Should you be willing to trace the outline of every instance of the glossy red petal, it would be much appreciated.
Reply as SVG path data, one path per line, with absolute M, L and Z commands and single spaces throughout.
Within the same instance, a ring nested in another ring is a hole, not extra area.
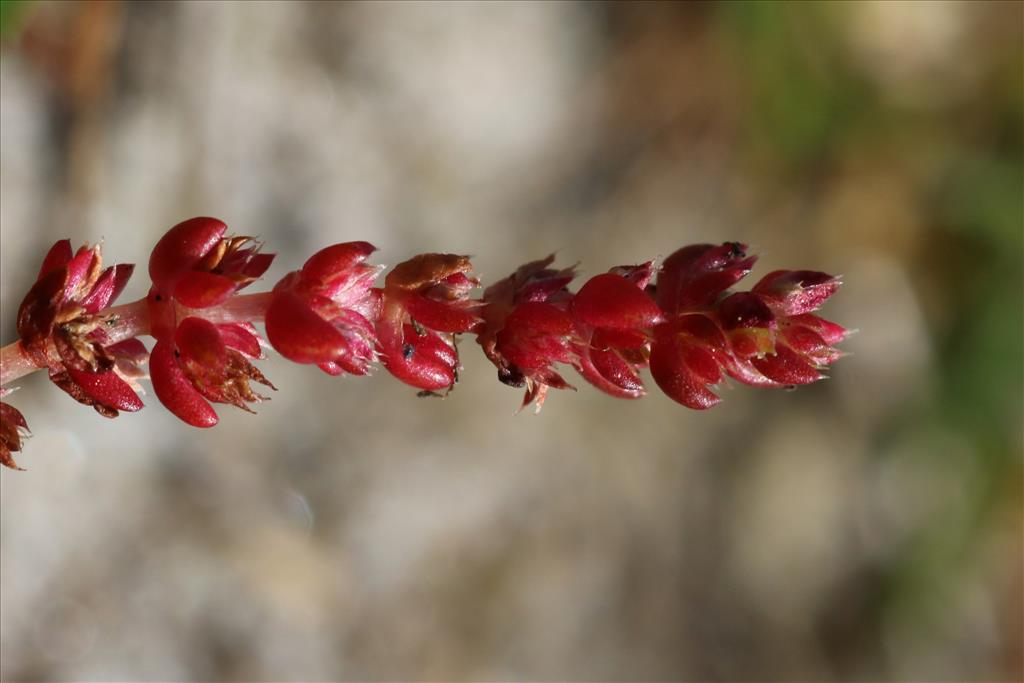
M 610 348 L 623 349 L 639 349 L 644 347 L 649 340 L 649 336 L 646 332 L 634 330 L 597 329 L 591 339 L 591 346 L 597 349 L 606 349 Z
M 332 361 L 318 364 L 316 365 L 324 372 L 332 376 L 339 376 L 347 372 L 338 363 Z
M 366 260 L 377 248 L 365 241 L 358 241 L 332 245 L 319 251 L 309 258 L 303 266 L 301 273 L 304 279 L 314 280 L 324 284 L 329 284 L 340 278 L 346 277 L 352 268 Z
M 180 355 L 180 362 L 184 364 L 193 364 L 201 368 L 212 370 L 218 370 L 224 367 L 227 362 L 227 348 L 218 328 L 214 323 L 197 317 L 186 317 L 179 324 L 175 334 L 175 344 Z
M 763 296 L 780 312 L 785 315 L 798 315 L 808 313 L 818 309 L 825 301 L 837 291 L 841 283 L 839 279 L 822 272 L 801 270 L 797 271 L 779 270 L 768 274 L 753 287 L 752 291 Z
M 174 298 L 181 304 L 190 308 L 205 308 L 218 305 L 228 300 L 238 290 L 238 282 L 226 276 L 203 271 L 189 271 L 182 276 L 175 287 L 173 293 Z
M 172 289 L 180 276 L 197 265 L 218 243 L 227 229 L 226 224 L 216 218 L 198 217 L 181 222 L 170 229 L 160 240 L 152 251 L 149 263 L 150 278 L 158 288 Z
M 577 369 L 583 377 L 595 387 L 611 395 L 622 398 L 639 398 L 645 395 L 645 389 L 634 367 L 623 359 L 619 354 L 611 350 L 587 349 L 580 357 Z
M 824 377 L 812 364 L 789 348 L 785 346 L 779 345 L 775 354 L 769 355 L 762 358 L 754 358 L 750 361 L 760 372 L 770 379 L 785 385 L 793 385 L 810 384 Z
M 150 370 L 153 387 L 158 399 L 178 418 L 195 427 L 206 428 L 216 425 L 218 421 L 217 415 L 211 405 L 193 386 L 191 382 L 181 369 L 172 344 L 159 340 L 151 352 Z
M 789 321 L 794 324 L 798 324 L 809 328 L 815 331 L 830 345 L 834 345 L 839 343 L 849 336 L 850 331 L 838 324 L 815 315 L 811 314 L 804 314 L 790 317 Z
M 113 371 L 102 372 L 98 373 L 86 371 L 81 371 L 67 366 L 66 372 L 84 392 L 97 403 L 103 406 L 126 412 L 134 412 L 139 410 L 143 407 L 143 403 L 133 389 Z
M 709 409 L 722 400 L 712 392 L 701 379 L 697 377 L 686 362 L 684 353 L 685 345 L 679 337 L 663 337 L 655 340 L 651 347 L 650 368 L 651 374 L 657 384 L 667 396 L 687 407 L 698 410 Z
M 57 242 L 51 248 L 45 256 L 36 280 L 40 279 L 54 270 L 68 264 L 73 255 L 70 239 L 65 239 Z
M 90 292 L 82 302 L 83 308 L 89 313 L 94 314 L 108 307 L 122 291 L 133 271 L 134 266 L 130 264 L 119 264 L 104 270 Z
M 586 324 L 594 327 L 616 329 L 641 329 L 650 327 L 663 319 L 662 313 L 655 302 L 641 289 L 622 276 L 611 273 L 606 273 L 594 277 L 588 280 L 572 300 L 571 309 L 575 317 Z
M 283 356 L 296 363 L 313 364 L 332 362 L 346 351 L 348 343 L 344 335 L 330 323 L 326 321 L 309 308 L 303 300 L 287 290 L 277 290 L 274 294 L 266 313 L 265 322 L 267 337 L 272 346 Z
M 404 297 L 403 302 L 409 314 L 412 318 L 426 327 L 442 332 L 457 333 L 465 332 L 472 328 L 481 318 L 475 313 L 453 303 L 448 303 L 429 299 L 415 292 L 410 292 Z
M 530 334 L 569 335 L 574 331 L 573 318 L 565 311 L 552 304 L 539 302 L 525 302 L 517 306 L 507 317 L 505 323 L 506 329 L 515 329 L 517 333 L 528 330 Z
M 421 335 L 410 325 L 404 325 L 404 342 L 399 346 L 385 347 L 381 362 L 390 373 L 402 382 L 427 391 L 438 391 L 451 387 L 455 381 L 458 358 L 457 351 L 438 334 L 431 331 Z
M 675 252 L 664 261 L 657 283 L 657 303 L 669 315 L 683 310 L 704 307 L 714 302 L 720 294 L 744 277 L 754 265 L 756 257 L 746 256 L 746 245 L 738 243 L 727 243 L 717 246 L 705 244 L 687 246 Z
M 111 357 L 128 359 L 137 362 L 143 361 L 148 357 L 149 353 L 142 341 L 137 338 L 132 338 L 115 344 L 103 347 L 104 349 Z
M 79 286 L 92 281 L 90 276 L 95 275 L 101 264 L 100 252 L 99 247 L 82 246 L 67 264 L 68 276 L 65 286 L 65 293 L 67 297 L 84 298 L 85 292 L 78 292 Z
M 254 253 L 247 261 L 239 272 L 247 278 L 258 279 L 269 269 L 275 257 L 275 254 L 267 253 Z
M 216 325 L 225 345 L 239 351 L 244 355 L 250 358 L 262 358 L 262 351 L 255 328 L 250 323 L 233 323 Z

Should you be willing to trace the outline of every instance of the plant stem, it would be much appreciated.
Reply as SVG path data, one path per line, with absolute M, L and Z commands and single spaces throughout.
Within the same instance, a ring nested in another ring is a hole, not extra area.
M 218 324 L 241 322 L 259 323 L 263 321 L 271 296 L 270 292 L 235 296 L 220 306 L 201 309 L 193 309 L 177 306 L 177 319 L 190 316 L 199 317 Z M 106 345 L 114 344 L 128 339 L 151 334 L 147 300 L 143 298 L 133 302 L 108 309 L 99 314 L 106 322 Z M 25 353 L 19 340 L 0 348 L 0 387 L 40 369 Z

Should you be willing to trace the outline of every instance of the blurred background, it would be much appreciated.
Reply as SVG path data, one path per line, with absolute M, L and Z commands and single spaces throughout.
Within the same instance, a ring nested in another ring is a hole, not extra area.
M 514 414 L 522 393 L 501 385 L 471 339 L 463 341 L 464 380 L 447 400 L 427 400 L 388 376 L 336 379 L 273 357 L 260 366 L 280 390 L 252 416 L 224 406 L 216 430 L 191 430 L 158 406 L 108 422 L 33 375 L 13 398 L 34 431 L 19 461 L 28 472 L 1 472 L 0 677 L 6 680 L 509 680 L 1018 681 L 1022 679 L 1022 505 L 1022 274 L 1024 219 L 1024 4 L 1007 2 L 439 4 L 5 2 L 0 67 L 0 216 L 3 342 L 15 339 L 14 316 L 50 243 L 103 241 L 108 262 L 146 263 L 150 247 L 169 226 L 192 215 L 218 215 L 238 234 L 261 236 L 278 255 L 267 286 L 327 243 L 366 238 L 391 265 L 421 250 L 468 253 L 487 282 L 552 251 L 589 274 L 667 254 L 686 243 L 741 240 L 763 255 L 750 283 L 774 268 L 811 268 L 844 275 L 845 284 L 824 315 L 859 331 L 827 381 L 790 393 L 726 387 L 724 404 L 707 413 L 690 412 L 655 391 L 643 401 L 618 401 L 588 387 L 551 394 L 542 415 Z M 121 300 L 145 294 L 144 266 Z

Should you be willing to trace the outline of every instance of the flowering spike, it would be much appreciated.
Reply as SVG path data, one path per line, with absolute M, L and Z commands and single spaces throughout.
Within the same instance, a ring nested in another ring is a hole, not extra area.
M 18 344 L 2 348 L 4 383 L 41 367 L 64 392 L 108 417 L 144 407 L 139 397 L 148 362 L 157 399 L 188 424 L 208 428 L 219 421 L 211 403 L 229 403 L 247 411 L 264 397 L 254 391 L 252 382 L 275 388 L 250 361 L 264 357 L 265 345 L 252 322 L 265 322 L 269 343 L 290 361 L 315 365 L 328 375 L 366 375 L 378 360 L 396 378 L 429 394 L 450 391 L 460 374 L 457 334 L 473 333 L 504 384 L 525 389 L 522 406 L 541 408 L 550 389 L 572 389 L 558 366 L 570 365 L 599 390 L 620 398 L 640 398 L 646 391 L 640 372 L 649 367 L 656 384 L 672 399 L 693 409 L 706 409 L 721 401 L 713 390 L 727 377 L 758 388 L 814 383 L 843 353 L 835 347 L 850 331 L 813 313 L 840 287 L 839 279 L 818 271 L 784 269 L 767 274 L 748 292 L 729 291 L 756 263 L 741 243 L 691 245 L 673 252 L 659 269 L 652 261 L 615 267 L 591 278 L 574 294 L 569 288 L 576 266 L 556 270 L 553 255 L 523 265 L 473 299 L 478 284 L 468 256 L 442 253 L 421 254 L 395 266 L 378 289 L 373 286 L 385 267 L 366 262 L 376 247 L 363 241 L 334 244 L 319 251 L 265 294 L 236 296 L 267 271 L 274 257 L 248 236 L 226 236 L 227 225 L 215 218 L 194 218 L 172 227 L 153 249 L 148 268 L 153 283 L 146 299 L 111 310 L 134 268 L 124 263 L 103 269 L 100 246 L 84 245 L 74 252 L 68 239 L 57 242 L 46 254 L 36 280 L 17 311 Z M 19 411 L 0 402 L 0 463 L 11 468 L 27 427 Z M 137 337 L 147 333 L 157 339 L 151 354 Z

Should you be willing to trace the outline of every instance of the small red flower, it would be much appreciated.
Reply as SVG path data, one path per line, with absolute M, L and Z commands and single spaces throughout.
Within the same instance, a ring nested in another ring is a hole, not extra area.
M 93 406 L 103 416 L 116 417 L 120 410 L 132 412 L 143 408 L 142 402 L 122 374 L 133 366 L 133 348 L 121 345 L 108 345 L 104 324 L 108 321 L 101 314 L 122 291 L 133 270 L 133 265 L 122 264 L 103 269 L 100 245 L 84 246 L 73 254 L 69 239 L 56 242 L 45 257 L 37 279 L 19 308 L 17 326 L 23 349 L 38 367 L 48 367 L 50 380 L 82 404 Z
M 453 339 L 453 334 L 468 331 L 480 322 L 478 303 L 469 299 L 469 292 L 480 284 L 471 274 L 472 267 L 468 257 L 451 254 L 422 254 L 397 265 L 387 276 L 382 294 L 381 311 L 376 327 L 382 363 L 396 379 L 428 392 L 450 389 L 456 383 L 459 365 L 458 356 Z
M 268 269 L 274 258 L 273 254 L 260 253 L 261 245 L 244 236 L 225 236 L 227 225 L 216 218 L 198 217 L 176 224 L 161 238 L 150 255 L 149 272 L 153 284 L 148 298 L 151 318 L 151 332 L 156 339 L 167 338 L 174 333 L 179 315 L 178 308 L 201 309 L 219 305 L 256 280 Z
M 151 354 L 150 369 L 154 391 L 162 403 L 173 413 L 188 424 L 198 427 L 213 427 L 219 419 L 210 402 L 227 403 L 251 412 L 248 404 L 266 399 L 251 389 L 250 381 L 256 381 L 273 389 L 274 387 L 247 359 L 261 357 L 259 340 L 252 325 L 240 323 L 218 325 L 198 317 L 186 317 L 178 326 L 173 339 L 159 339 Z
M 566 287 L 575 276 L 574 268 L 557 269 L 549 268 L 555 258 L 553 254 L 546 258 L 523 265 L 508 277 L 487 288 L 483 295 L 482 323 L 475 328 L 477 339 L 487 357 L 497 367 L 499 380 L 506 385 L 526 388 L 521 409 L 535 401 L 538 407 L 542 406 L 549 386 L 562 389 L 574 389 L 551 365 L 555 362 L 572 362 L 574 355 L 572 349 L 572 319 L 566 311 L 572 295 Z
M 13 469 L 21 470 L 12 457 L 12 452 L 20 452 L 22 448 L 22 440 L 29 430 L 25 419 L 19 411 L 7 403 L 0 402 L 0 465 Z M 0 396 L 4 396 L 11 391 L 0 388 Z
M 265 319 L 268 339 L 273 347 L 286 358 L 298 363 L 316 364 L 327 374 L 339 375 L 345 372 L 358 375 L 365 375 L 376 358 L 377 339 L 373 321 L 379 316 L 381 295 L 379 290 L 372 289 L 372 284 L 384 267 L 365 264 L 365 260 L 376 248 L 366 242 L 350 242 L 331 246 L 315 254 L 305 264 L 301 270 L 290 273 L 276 285 Z
M 147 301 L 150 314 L 150 331 L 157 341 L 151 354 L 150 369 L 154 390 L 161 402 L 183 421 L 198 427 L 212 427 L 219 420 L 209 401 L 231 404 L 251 412 L 248 404 L 266 399 L 250 388 L 250 380 L 274 387 L 247 359 L 262 357 L 259 335 L 250 323 L 217 324 L 189 314 L 193 311 L 218 306 L 260 277 L 271 264 L 275 255 L 259 253 L 260 246 L 248 237 L 226 237 L 227 224 L 215 218 L 199 217 L 181 222 L 170 229 L 155 246 L 150 256 L 149 273 L 153 283 Z

